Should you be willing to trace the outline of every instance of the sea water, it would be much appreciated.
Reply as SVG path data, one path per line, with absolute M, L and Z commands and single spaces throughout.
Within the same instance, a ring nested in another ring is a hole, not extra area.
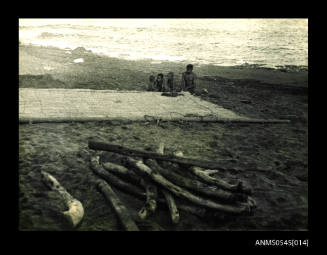
M 276 68 L 287 66 L 308 67 L 308 19 L 302 19 L 53 19 L 19 19 L 19 37 L 20 43 L 47 46 L 52 46 L 69 49 L 74 49 L 78 47 L 82 47 L 95 53 L 104 54 L 108 56 L 131 60 L 148 59 L 155 62 L 166 61 L 171 61 L 198 64 L 209 64 L 225 66 L 244 65 L 251 65 Z

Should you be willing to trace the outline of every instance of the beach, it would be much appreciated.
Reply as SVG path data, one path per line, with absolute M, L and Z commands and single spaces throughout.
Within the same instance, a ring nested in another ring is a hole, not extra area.
M 19 124 L 19 230 L 72 230 L 65 223 L 59 212 L 64 210 L 64 205 L 56 193 L 49 190 L 40 180 L 40 169 L 45 170 L 54 175 L 69 192 L 84 204 L 85 216 L 77 231 L 100 230 L 122 230 L 118 220 L 110 205 L 96 189 L 94 183 L 98 177 L 94 175 L 89 166 L 89 157 L 95 153 L 87 148 L 88 139 L 96 139 L 133 148 L 155 150 L 161 141 L 169 151 L 181 150 L 186 156 L 211 160 L 218 158 L 232 158 L 237 160 L 237 167 L 247 171 L 232 171 L 222 173 L 227 180 L 243 179 L 254 190 L 253 196 L 257 203 L 257 208 L 254 215 L 236 217 L 222 221 L 217 219 L 203 219 L 181 211 L 181 222 L 177 225 L 171 224 L 167 209 L 161 208 L 145 222 L 137 222 L 141 230 L 308 230 L 308 69 L 292 66 L 278 68 L 269 68 L 251 64 L 244 64 L 237 66 L 221 66 L 206 64 L 194 64 L 194 71 L 198 76 L 196 96 L 246 117 L 269 119 L 290 119 L 291 123 L 276 124 L 165 122 L 159 124 L 148 122 L 127 122 L 111 121 Z M 140 60 L 129 60 L 110 57 L 81 48 L 73 50 L 19 44 L 19 88 L 50 88 L 146 91 L 148 77 L 152 74 L 174 72 L 176 79 L 180 80 L 185 68 L 185 63 L 166 61 Z M 133 216 L 137 221 L 137 211 L 143 206 L 143 202 L 114 188 Z M 106 159 L 106 153 L 102 153 L 102 159 Z M 202 93 L 205 88 L 209 93 Z

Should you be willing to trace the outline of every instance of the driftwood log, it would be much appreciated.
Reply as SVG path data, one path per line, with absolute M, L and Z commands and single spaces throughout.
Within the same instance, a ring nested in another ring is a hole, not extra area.
M 41 178 L 44 183 L 52 190 L 57 191 L 61 196 L 65 202 L 65 203 L 69 210 L 62 212 L 65 217 L 73 227 L 75 227 L 80 223 L 83 218 L 84 214 L 84 209 L 82 203 L 78 200 L 73 197 L 67 191 L 57 180 L 57 179 L 50 174 L 44 171 L 41 171 Z
M 124 182 L 119 178 L 105 170 L 99 162 L 99 156 L 96 156 L 91 158 L 90 166 L 94 173 L 108 182 L 114 186 L 128 193 L 143 199 L 144 198 L 146 197 L 145 191 L 144 193 L 141 188 L 132 184 Z
M 167 202 L 168 208 L 170 212 L 172 222 L 174 223 L 172 224 L 178 224 L 180 217 L 178 209 L 174 198 L 172 194 L 168 191 L 164 189 L 160 189 L 163 194 Z M 157 153 L 162 154 L 164 154 L 164 143 L 162 142 L 161 141 L 157 150 Z M 155 164 L 156 163 L 157 165 L 157 161 L 153 160 Z
M 225 205 L 220 204 L 212 201 L 211 200 L 207 200 L 195 195 L 171 182 L 158 173 L 159 172 L 154 171 L 146 165 L 140 160 L 136 160 L 132 158 L 128 157 L 126 162 L 131 166 L 133 170 L 146 177 L 151 179 L 162 187 L 168 190 L 172 193 L 178 197 L 183 198 L 193 203 L 207 208 L 229 213 L 234 214 L 240 214 L 250 210 L 249 206 L 244 204 L 239 206 Z
M 110 172 L 115 173 L 119 175 L 125 179 L 123 180 L 132 180 L 133 178 L 133 183 L 136 183 L 139 187 L 145 188 L 144 184 L 141 177 L 140 177 L 131 170 L 123 166 L 110 162 L 106 162 L 102 164 L 104 169 Z M 191 205 L 185 205 L 182 201 L 177 204 L 179 209 L 197 216 L 200 217 L 205 217 L 206 213 L 206 209 Z M 176 221 L 177 215 L 175 208 L 177 208 L 176 204 L 172 206 L 172 203 L 175 203 L 174 199 L 171 195 L 168 202 L 165 195 L 165 199 L 157 198 L 157 202 L 163 205 L 166 203 L 169 209 L 169 203 L 171 203 L 171 208 L 173 208 L 173 213 L 171 213 L 171 218 L 174 219 L 173 222 Z M 116 185 L 116 187 L 124 191 L 124 187 L 132 184 L 126 182 L 121 179 L 119 183 L 124 183 L 122 186 Z M 141 193 L 136 197 L 142 199 L 146 198 L 146 193 Z M 142 217 L 146 218 L 150 212 L 146 211 L 141 215 L 145 214 L 147 215 Z M 170 193 L 168 190 L 164 193 Z M 159 189 L 164 194 L 162 191 L 165 189 Z M 127 193 L 131 194 L 130 192 Z
M 158 150 L 157 148 L 156 152 L 162 155 L 164 154 L 164 149 L 165 147 L 163 142 L 160 142 L 159 145 Z
M 136 185 L 140 185 L 144 187 L 144 182 L 143 182 L 141 177 L 136 174 L 131 170 L 128 169 L 124 166 L 111 162 L 104 162 L 106 163 L 102 163 L 103 168 L 109 172 L 119 176 L 130 181 L 131 182 Z
M 238 192 L 242 192 L 248 194 L 252 194 L 252 193 L 251 189 L 245 188 L 242 182 L 241 181 L 237 184 L 231 184 L 218 177 L 213 177 L 212 175 L 217 173 L 219 172 L 218 170 L 204 169 L 200 167 L 196 166 L 187 166 L 182 169 L 190 172 L 193 175 L 197 176 L 200 180 L 210 185 L 216 186 L 225 190 Z M 162 165 L 172 169 L 174 169 L 180 172 L 182 170 L 177 166 L 169 162 L 161 162 Z M 177 151 L 173 153 L 175 156 L 184 157 L 184 155 L 182 151 Z M 225 166 L 224 168 L 220 167 L 220 169 L 226 170 Z
M 199 181 L 185 177 L 175 172 L 170 169 L 166 169 L 160 166 L 155 160 L 151 159 L 147 159 L 145 162 L 151 169 L 156 171 L 164 177 L 179 186 L 190 189 L 197 193 L 208 196 L 217 198 L 220 200 L 227 202 L 241 201 L 245 201 L 247 197 L 245 194 L 239 193 L 234 193 L 221 189 L 216 186 L 210 186 L 203 183 Z
M 251 193 L 251 192 L 245 189 L 244 189 L 243 185 L 241 181 L 234 185 L 227 182 L 219 178 L 210 175 L 214 174 L 218 172 L 218 170 L 205 170 L 202 168 L 196 166 L 192 166 L 188 168 L 185 168 L 203 181 L 208 184 L 214 185 L 221 188 L 226 190 L 238 192 Z
M 99 179 L 96 184 L 98 189 L 100 190 L 106 199 L 110 202 L 116 213 L 121 223 L 126 231 L 139 231 L 139 230 L 136 224 L 131 217 L 127 209 L 107 182 L 103 180 Z
M 244 187 L 244 185 L 241 181 L 234 185 L 230 184 L 227 182 L 221 179 L 216 177 L 212 177 L 211 175 L 218 172 L 217 170 L 205 170 L 201 168 L 196 166 L 192 166 L 192 167 L 187 168 L 188 170 L 205 182 L 212 185 L 215 185 L 222 188 L 226 190 L 237 192 L 243 192 L 243 193 L 251 195 L 252 194 L 252 190 L 250 188 Z
M 99 157 L 95 157 L 91 158 L 91 167 L 95 173 L 103 178 L 116 187 L 146 201 L 144 205 L 138 214 L 141 219 L 145 219 L 155 211 L 158 203 L 168 206 L 172 222 L 176 224 L 179 222 L 180 217 L 178 209 L 188 212 L 200 217 L 209 217 L 222 218 L 226 214 L 241 214 L 244 212 L 250 212 L 255 206 L 255 201 L 246 194 L 251 194 L 243 187 L 242 182 L 235 184 L 231 184 L 220 178 L 212 175 L 220 171 L 211 169 L 225 170 L 230 168 L 230 160 L 222 161 L 209 161 L 193 159 L 185 157 L 181 152 L 170 155 L 164 155 L 164 143 L 160 143 L 159 149 L 153 152 L 132 149 L 113 144 L 94 141 L 90 140 L 89 145 L 90 149 L 109 151 L 114 153 L 106 159 L 111 162 L 99 163 Z M 115 159 L 115 155 L 119 155 L 119 160 Z
M 106 162 L 102 164 L 102 165 L 104 169 L 110 172 L 118 175 L 124 177 L 132 182 L 137 185 L 141 185 L 145 190 L 146 201 L 145 204 L 138 213 L 140 219 L 144 220 L 150 215 L 154 213 L 157 207 L 157 195 L 158 197 L 157 187 L 151 183 L 150 183 L 146 181 L 142 178 L 137 175 L 132 171 L 123 166 L 110 162 Z M 119 180 L 120 186 L 121 187 L 123 186 L 126 187 L 131 185 L 125 183 L 121 180 Z M 129 191 L 134 190 L 133 186 Z M 94 162 L 97 164 L 98 160 Z M 112 179 L 111 177 L 111 181 L 112 183 Z M 104 176 L 104 174 L 101 175 Z M 100 171 L 99 169 L 98 172 Z M 123 185 L 121 184 L 124 183 Z
M 141 184 L 145 187 L 146 193 L 146 200 L 145 204 L 138 213 L 139 216 L 141 220 L 144 220 L 149 216 L 154 213 L 157 207 L 157 200 L 158 194 L 157 187 L 151 183 L 146 181 L 147 180 L 142 179 Z
M 109 143 L 100 142 L 100 141 L 89 140 L 88 145 L 89 148 L 95 150 L 100 150 L 114 152 L 118 153 L 132 157 L 137 157 L 150 158 L 160 160 L 168 161 L 184 165 L 191 166 L 198 166 L 207 169 L 219 169 L 219 167 L 222 167 L 223 161 L 231 161 L 226 159 L 222 160 L 211 161 L 180 157 L 175 155 L 171 155 L 161 154 L 157 152 L 151 152 L 143 150 L 139 150 L 127 148 L 122 146 Z
M 251 190 L 244 188 L 241 181 L 235 185 L 230 184 L 222 179 L 215 177 L 210 176 L 218 172 L 218 170 L 205 170 L 199 167 L 193 166 L 182 169 L 188 171 L 197 177 L 204 182 L 210 185 L 204 192 L 208 192 L 208 196 L 216 190 L 214 186 L 230 191 L 243 192 L 247 194 L 252 194 Z M 104 168 L 113 173 L 123 176 L 132 180 L 136 184 L 140 182 L 141 178 L 136 174 L 125 167 L 111 162 L 107 162 L 102 164 Z M 176 172 L 181 172 L 180 168 L 170 162 L 160 162 L 162 166 L 164 166 L 170 170 L 178 170 Z M 195 185 L 204 187 L 205 186 L 195 180 L 190 181 L 188 178 L 184 181 L 181 182 L 187 182 L 190 184 L 183 187 L 190 188 L 189 185 L 193 186 Z M 168 175 L 174 175 L 177 181 L 181 178 L 176 177 L 173 172 L 169 171 L 164 172 Z M 179 157 L 183 157 L 183 153 L 180 151 L 178 151 L 173 154 Z M 163 152 L 163 147 L 157 151 L 157 152 L 161 154 L 161 149 Z M 162 167 L 155 162 L 156 165 L 160 167 L 160 169 L 164 169 L 166 168 Z M 126 160 L 126 157 L 122 157 L 123 160 Z M 149 162 L 153 162 L 152 158 Z M 183 185 L 182 183 L 177 185 Z M 163 146 L 163 144 L 159 145 Z M 201 193 L 201 189 L 199 192 Z M 164 171 L 162 170 L 161 173 Z
M 158 196 L 157 202 L 163 205 L 167 205 L 169 209 L 169 203 L 173 202 L 176 205 L 171 207 L 173 208 L 175 207 L 183 211 L 194 215 L 201 218 L 208 217 L 208 216 L 213 217 L 218 217 L 220 218 L 222 214 L 219 212 L 215 213 L 204 208 L 196 205 L 191 204 L 187 204 L 182 200 L 178 201 L 178 204 L 172 196 L 169 197 L 173 198 L 167 201 L 166 197 L 163 199 Z M 102 164 L 104 169 L 111 171 L 118 174 L 122 176 L 124 180 L 121 180 L 115 184 L 124 184 L 122 185 L 113 185 L 119 189 L 126 192 L 126 191 L 125 187 L 130 185 L 132 187 L 131 183 L 126 182 L 127 179 L 130 181 L 132 179 L 125 178 L 133 176 L 137 178 L 133 181 L 140 187 L 145 188 L 142 182 L 139 180 L 143 179 L 140 177 L 131 170 L 123 166 L 110 162 L 106 162 Z M 136 195 L 136 193 L 132 194 L 137 198 L 143 200 L 146 198 L 146 194 L 141 192 L 140 194 Z M 174 219 L 173 222 L 176 221 L 177 215 L 176 213 L 171 213 L 171 218 Z M 166 191 L 166 193 L 171 193 L 163 188 L 159 190 L 164 194 L 162 191 Z M 171 212 L 175 212 L 174 208 Z M 121 169 L 118 172 L 117 169 Z M 131 194 L 131 192 L 127 192 L 127 193 Z
M 175 224 L 178 224 L 180 219 L 180 217 L 178 209 L 174 199 L 172 195 L 169 191 L 162 189 L 161 190 L 167 202 L 168 207 L 170 212 L 172 222 Z

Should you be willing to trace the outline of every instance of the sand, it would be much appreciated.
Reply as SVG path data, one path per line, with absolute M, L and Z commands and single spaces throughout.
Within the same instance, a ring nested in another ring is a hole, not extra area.
M 209 93 L 198 97 L 241 115 L 253 118 L 261 118 L 292 119 L 291 124 L 259 124 L 185 123 L 163 122 L 158 125 L 151 122 L 132 122 L 123 124 L 117 121 L 88 122 L 84 123 L 44 123 L 19 125 L 19 230 L 70 230 L 58 212 L 65 209 L 58 196 L 41 183 L 39 170 L 43 169 L 51 174 L 75 197 L 83 203 L 85 211 L 85 217 L 77 231 L 97 230 L 122 230 L 117 218 L 111 207 L 94 187 L 96 177 L 89 168 L 89 157 L 93 152 L 87 148 L 87 140 L 93 138 L 133 148 L 154 150 L 162 140 L 169 151 L 182 150 L 186 156 L 205 159 L 230 158 L 238 160 L 236 166 L 247 171 L 222 173 L 222 177 L 231 182 L 239 177 L 253 188 L 258 207 L 254 214 L 220 221 L 216 219 L 202 219 L 181 211 L 181 222 L 176 226 L 172 225 L 166 208 L 162 208 L 144 223 L 136 222 L 142 230 L 308 230 L 308 121 L 307 71 L 287 72 L 249 68 L 235 68 L 203 66 L 195 69 L 199 77 L 199 91 L 206 88 Z M 20 59 L 20 87 L 39 88 L 61 88 L 145 90 L 148 75 L 157 71 L 183 71 L 184 65 L 176 63 L 151 64 L 145 61 L 126 61 L 89 54 L 81 56 L 72 56 L 59 49 L 27 46 L 20 46 L 20 55 L 26 57 Z M 144 203 L 116 189 L 115 190 L 137 220 L 136 213 Z M 84 58 L 84 63 L 72 63 L 76 58 Z M 54 69 L 42 68 L 43 63 Z

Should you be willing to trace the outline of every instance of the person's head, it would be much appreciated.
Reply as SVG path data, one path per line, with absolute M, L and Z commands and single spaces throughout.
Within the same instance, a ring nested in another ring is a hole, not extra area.
M 158 81 L 163 80 L 163 74 L 161 73 L 160 72 L 157 76 L 157 80 L 160 80 Z
M 188 64 L 186 67 L 187 72 L 192 72 L 193 68 L 193 65 L 192 64 Z
M 173 79 L 174 77 L 174 73 L 173 72 L 169 72 L 167 76 L 168 79 Z
M 152 82 L 155 80 L 155 76 L 154 75 L 150 75 L 149 77 L 149 81 Z

